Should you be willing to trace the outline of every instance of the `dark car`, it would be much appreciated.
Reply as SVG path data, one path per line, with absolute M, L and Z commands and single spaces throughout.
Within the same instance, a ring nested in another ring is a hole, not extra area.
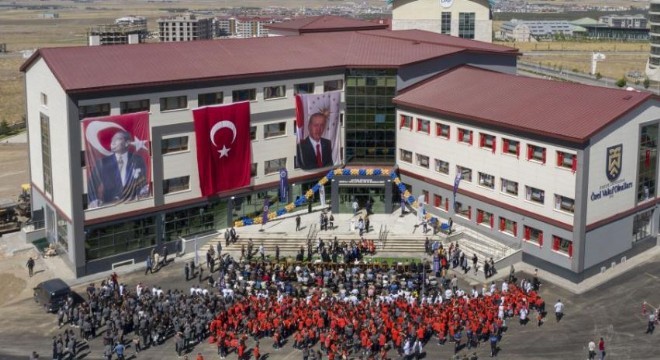
M 47 312 L 57 312 L 66 302 L 69 297 L 72 296 L 72 292 L 70 288 L 63 280 L 57 278 L 55 279 L 47 280 L 37 285 L 34 289 L 34 297 L 35 301 L 41 304 Z

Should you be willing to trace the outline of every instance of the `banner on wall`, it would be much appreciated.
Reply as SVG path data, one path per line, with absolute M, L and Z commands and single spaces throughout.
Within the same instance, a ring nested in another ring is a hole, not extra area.
M 193 110 L 194 126 L 197 145 L 197 157 L 201 191 L 203 196 L 209 196 L 224 191 L 242 187 L 249 185 L 251 177 L 251 149 L 250 126 L 250 106 L 248 101 L 230 104 L 204 107 Z
M 341 107 L 341 91 L 333 91 L 320 94 L 302 94 L 296 95 L 296 116 L 297 154 L 296 161 L 299 168 L 306 170 L 328 167 L 340 164 L 340 151 L 339 130 L 340 124 L 339 120 Z
M 148 112 L 140 112 L 121 115 L 82 119 L 82 127 L 84 138 L 85 155 L 87 174 L 87 189 L 88 209 L 119 204 L 152 196 L 151 177 L 150 133 Z

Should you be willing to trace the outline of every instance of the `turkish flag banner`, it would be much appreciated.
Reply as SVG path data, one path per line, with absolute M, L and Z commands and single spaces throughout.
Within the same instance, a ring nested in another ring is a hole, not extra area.
M 87 184 L 88 209 L 117 205 L 125 202 L 141 200 L 152 196 L 151 180 L 150 129 L 148 112 L 139 112 L 120 115 L 89 118 L 82 119 L 82 127 L 84 137 Z
M 249 185 L 251 176 L 251 149 L 250 126 L 250 112 L 249 101 L 230 104 L 204 107 L 193 110 L 194 126 L 197 145 L 197 159 L 201 191 L 203 196 L 208 196 L 220 192 L 242 187 Z

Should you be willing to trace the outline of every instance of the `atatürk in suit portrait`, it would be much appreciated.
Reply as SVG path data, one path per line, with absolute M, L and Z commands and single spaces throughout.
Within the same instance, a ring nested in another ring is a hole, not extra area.
M 321 137 L 326 128 L 328 119 L 326 115 L 322 113 L 314 113 L 309 117 L 308 124 L 308 128 L 309 136 L 304 139 L 298 146 L 297 153 L 300 168 L 307 170 L 312 169 L 325 167 L 333 165 L 332 152 L 332 144 L 330 140 Z
M 146 170 L 145 163 L 142 157 L 129 151 L 130 139 L 130 133 L 123 131 L 119 131 L 113 135 L 110 148 L 113 154 L 97 160 L 88 180 L 88 207 L 93 208 L 118 202 L 134 200 L 141 196 L 149 195 L 149 187 L 146 181 Z

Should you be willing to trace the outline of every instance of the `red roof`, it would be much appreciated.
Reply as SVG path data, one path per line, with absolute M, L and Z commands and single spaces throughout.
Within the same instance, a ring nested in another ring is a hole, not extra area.
M 445 72 L 405 90 L 392 101 L 398 105 L 472 121 L 477 125 L 488 126 L 501 126 L 512 130 L 536 134 L 556 139 L 582 144 L 601 129 L 639 105 L 654 95 L 646 92 L 639 92 L 533 78 L 496 72 L 467 66 L 462 66 Z
M 302 34 L 303 33 L 319 32 L 342 31 L 371 30 L 384 29 L 388 28 L 389 24 L 380 24 L 368 21 L 336 16 L 314 16 L 312 17 L 306 17 L 280 23 L 270 24 L 265 27 L 271 29 L 275 29 L 297 31 Z
M 415 31 L 376 31 L 320 33 L 301 36 L 155 43 L 123 45 L 49 48 L 40 49 L 22 65 L 21 71 L 26 71 L 38 57 L 42 57 L 65 91 L 72 93 L 188 83 L 192 81 L 247 77 L 251 76 L 314 71 L 352 67 L 381 67 L 394 68 L 408 64 L 463 52 L 486 52 L 509 56 L 518 56 L 516 49 L 473 41 L 466 41 L 469 48 L 457 46 L 451 36 Z M 416 40 L 419 35 L 424 35 L 425 41 Z

